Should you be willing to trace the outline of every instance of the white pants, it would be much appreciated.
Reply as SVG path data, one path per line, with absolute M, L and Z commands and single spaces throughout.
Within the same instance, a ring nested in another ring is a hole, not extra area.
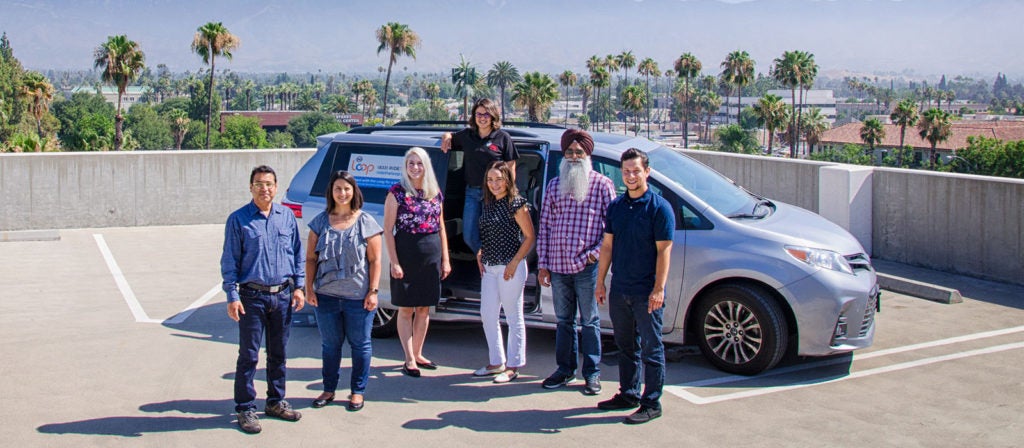
M 525 351 L 526 345 L 525 323 L 523 309 L 523 290 L 527 275 L 526 262 L 520 262 L 511 280 L 504 281 L 505 265 L 486 266 L 481 285 L 481 318 L 488 346 L 489 358 L 489 365 L 504 365 L 508 368 L 517 368 L 526 364 Z M 508 326 L 508 359 L 504 348 L 500 322 L 500 313 L 503 308 Z

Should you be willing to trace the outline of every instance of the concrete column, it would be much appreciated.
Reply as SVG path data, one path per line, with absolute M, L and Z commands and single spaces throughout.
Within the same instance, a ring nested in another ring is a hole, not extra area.
M 872 252 L 872 180 L 873 168 L 849 165 L 832 165 L 819 168 L 819 214 L 850 232 L 861 244 L 870 256 Z

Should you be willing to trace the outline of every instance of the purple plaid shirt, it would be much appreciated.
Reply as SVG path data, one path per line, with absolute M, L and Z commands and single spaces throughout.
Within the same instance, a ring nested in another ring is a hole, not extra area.
M 552 179 L 547 186 L 539 227 L 537 247 L 538 257 L 538 268 L 561 274 L 575 274 L 586 268 L 588 256 L 592 255 L 596 259 L 599 254 L 605 226 L 605 215 L 608 206 L 615 196 L 614 184 L 609 178 L 593 170 L 590 174 L 589 187 L 586 198 L 582 203 L 559 191 L 559 178 Z

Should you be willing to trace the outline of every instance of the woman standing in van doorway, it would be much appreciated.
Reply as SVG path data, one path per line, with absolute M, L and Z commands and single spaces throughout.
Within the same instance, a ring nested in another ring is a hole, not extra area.
M 496 383 L 506 383 L 518 377 L 519 370 L 526 362 L 525 322 L 523 312 L 523 290 L 527 275 L 526 258 L 535 241 L 535 234 L 526 199 L 519 195 L 513 177 L 514 162 L 494 162 L 486 172 L 483 210 L 480 220 L 481 248 L 477 255 L 478 265 L 482 275 L 481 288 L 481 318 L 488 346 L 489 364 L 474 372 L 475 376 L 498 375 L 492 380 Z M 507 357 L 503 345 L 500 322 L 500 313 L 503 308 L 508 326 L 508 338 Z
M 402 373 L 412 377 L 420 377 L 420 369 L 437 370 L 437 365 L 425 357 L 422 352 L 429 322 L 430 307 L 437 305 L 440 297 L 441 279 L 446 278 L 451 271 L 443 213 L 443 197 L 427 153 L 423 148 L 413 147 L 405 153 L 401 180 L 390 188 L 384 204 L 384 237 L 390 260 L 390 287 L 392 304 L 398 307 L 397 327 L 405 358 Z
M 352 352 L 351 396 L 346 409 L 353 411 L 362 410 L 372 355 L 371 334 L 373 320 L 378 302 L 377 295 L 381 269 L 381 227 L 370 215 L 362 212 L 363 196 L 353 176 L 345 171 L 336 171 L 331 176 L 326 193 L 326 210 L 315 217 L 309 224 L 306 263 L 307 276 L 306 289 L 307 302 L 315 308 L 315 313 L 322 340 L 322 359 L 323 393 L 311 403 L 314 408 L 320 408 L 334 401 L 340 374 L 342 343 L 347 339 Z
M 501 129 L 501 115 L 497 104 L 487 97 L 474 102 L 473 112 L 468 121 L 469 127 L 453 134 L 445 133 L 442 137 L 441 148 L 443 152 L 448 152 L 452 148 L 463 151 L 464 178 L 466 185 L 463 213 L 463 238 L 469 248 L 475 253 L 480 250 L 481 240 L 478 222 L 480 217 L 482 193 L 485 173 L 490 164 L 496 161 L 510 162 L 514 180 L 515 166 L 519 154 L 509 134 Z

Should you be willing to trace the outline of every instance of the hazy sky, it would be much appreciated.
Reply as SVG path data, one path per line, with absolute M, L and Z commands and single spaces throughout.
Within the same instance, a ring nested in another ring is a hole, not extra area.
M 110 35 L 124 34 L 141 45 L 148 65 L 166 64 L 174 72 L 200 69 L 202 62 L 188 47 L 198 25 L 219 20 L 243 42 L 231 61 L 216 66 L 240 72 L 375 72 L 378 66 L 387 66 L 386 54 L 377 54 L 374 30 L 391 20 L 407 24 L 423 38 L 416 59 L 400 58 L 397 71 L 445 72 L 458 63 L 460 52 L 477 67 L 485 70 L 498 60 L 509 60 L 523 72 L 537 70 L 554 74 L 569 68 L 582 73 L 586 58 L 632 50 L 637 59 L 653 57 L 664 71 L 683 52 L 693 52 L 703 63 L 705 73 L 717 73 L 726 53 L 738 49 L 749 51 L 758 72 L 767 72 L 772 60 L 788 49 L 813 52 L 823 73 L 911 72 L 917 75 L 991 75 L 1008 72 L 1011 79 L 1024 76 L 1024 59 L 1020 55 L 1020 21 L 1024 14 L 1024 1 L 1016 0 L 445 0 L 416 1 L 380 0 L 136 0 L 0 0 L 0 32 L 6 32 L 18 58 L 27 69 L 91 69 L 93 50 Z

